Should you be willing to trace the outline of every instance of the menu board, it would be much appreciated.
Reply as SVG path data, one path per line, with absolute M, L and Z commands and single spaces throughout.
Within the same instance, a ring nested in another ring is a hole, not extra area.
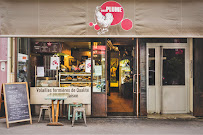
M 34 53 L 61 53 L 62 49 L 62 44 L 58 42 L 34 42 L 36 43 L 32 43 L 34 44 L 32 50 Z
M 3 90 L 4 96 L 5 108 L 6 116 L 7 128 L 9 128 L 9 123 L 12 123 L 24 121 L 30 121 L 31 125 L 32 124 L 32 120 L 31 116 L 30 105 L 28 95 L 28 89 L 27 84 L 26 82 L 23 82 L 19 83 L 9 83 L 3 84 Z

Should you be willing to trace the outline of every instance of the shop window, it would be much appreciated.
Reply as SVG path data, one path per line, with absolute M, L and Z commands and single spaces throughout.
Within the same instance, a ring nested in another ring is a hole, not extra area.
M 185 85 L 185 49 L 163 49 L 163 81 L 163 85 Z
M 106 90 L 106 69 L 105 71 L 106 67 L 106 45 L 103 45 L 99 42 L 93 42 L 93 63 L 92 61 L 93 65 L 93 92 L 105 92 Z
M 32 80 L 32 86 L 39 87 L 91 87 L 91 42 L 73 42 L 67 41 L 51 42 L 47 42 L 47 40 L 43 41 L 45 42 L 40 42 L 36 40 L 38 39 L 33 39 L 32 45 L 31 60 L 32 69 L 34 69 L 32 73 L 34 77 L 36 78 Z
M 147 73 L 149 73 L 148 78 L 149 76 L 149 85 L 155 85 L 155 49 L 149 49 L 148 60 L 148 68 L 149 72 Z
M 17 38 L 17 80 L 16 78 L 17 82 L 27 82 L 28 80 L 28 59 L 29 61 L 28 52 L 29 52 L 28 45 L 28 39 L 26 38 Z

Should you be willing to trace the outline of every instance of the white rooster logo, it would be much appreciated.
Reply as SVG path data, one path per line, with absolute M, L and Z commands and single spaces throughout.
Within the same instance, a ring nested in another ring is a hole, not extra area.
M 104 34 L 109 31 L 109 26 L 111 26 L 119 24 L 121 25 L 122 29 L 127 31 L 133 28 L 133 23 L 130 19 L 126 18 L 124 18 L 124 11 L 122 5 L 115 1 L 108 1 L 104 3 L 100 6 L 97 6 L 96 8 L 94 18 L 95 16 L 95 23 L 91 22 L 89 22 L 89 26 L 91 27 L 93 26 L 95 30 L 99 31 L 96 33 L 99 35 Z
M 101 8 L 100 6 L 97 6 L 95 12 L 95 19 L 97 24 L 100 28 L 99 33 L 98 31 L 99 36 L 101 34 L 105 34 L 103 33 L 108 32 L 108 28 L 111 24 L 113 22 L 114 18 L 112 14 L 113 13 L 106 13 L 105 16 L 100 12 Z

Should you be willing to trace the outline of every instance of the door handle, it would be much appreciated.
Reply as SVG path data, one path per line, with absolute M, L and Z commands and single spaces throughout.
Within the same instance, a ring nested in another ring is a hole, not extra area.
M 135 78 L 136 74 L 134 74 L 133 77 L 133 93 L 135 93 Z
M 135 79 L 137 75 L 138 74 L 133 74 L 133 93 L 136 93 L 135 86 Z M 139 75 L 140 75 L 140 74 L 139 73 Z M 137 82 L 136 83 L 137 85 Z

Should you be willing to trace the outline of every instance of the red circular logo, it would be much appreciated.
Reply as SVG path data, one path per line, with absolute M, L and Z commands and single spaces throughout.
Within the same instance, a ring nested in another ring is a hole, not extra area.
M 114 1 L 107 1 L 109 2 L 104 2 L 106 3 L 102 4 L 100 12 L 101 12 L 105 17 L 106 13 L 111 13 L 113 15 L 114 19 L 112 23 L 111 24 L 111 25 L 115 25 L 121 22 L 124 16 L 124 14 L 123 7 L 118 3 Z
M 128 19 L 126 19 L 122 21 L 121 26 L 124 30 L 130 30 L 132 27 L 132 21 Z

